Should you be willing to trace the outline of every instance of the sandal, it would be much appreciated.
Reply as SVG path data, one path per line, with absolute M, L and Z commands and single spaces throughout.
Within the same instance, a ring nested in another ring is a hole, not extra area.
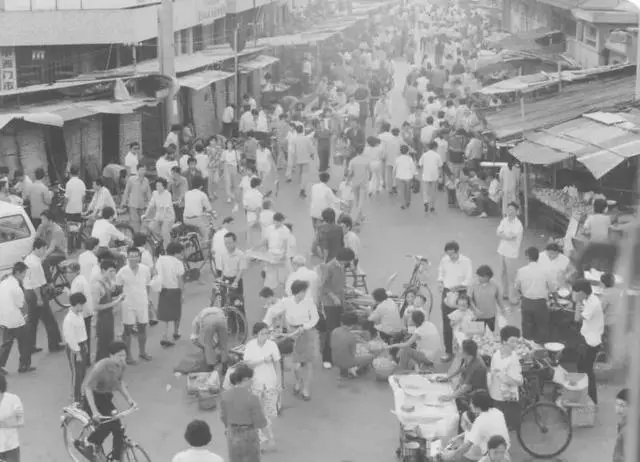
M 299 396 L 301 392 L 301 387 L 298 385 L 294 385 L 293 388 L 293 395 L 295 396 Z
M 305 401 L 310 401 L 311 399 L 311 397 L 309 393 L 305 392 L 301 392 L 301 398 Z

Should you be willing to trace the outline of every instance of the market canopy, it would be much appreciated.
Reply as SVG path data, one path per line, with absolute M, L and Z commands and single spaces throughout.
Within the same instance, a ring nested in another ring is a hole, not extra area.
M 185 87 L 194 90 L 199 91 L 216 82 L 224 80 L 228 78 L 233 77 L 233 73 L 225 72 L 218 70 L 208 70 L 179 77 L 178 81 L 181 87 Z
M 571 158 L 571 155 L 551 148 L 533 143 L 525 140 L 510 151 L 513 156 L 521 162 L 534 165 L 551 165 Z
M 540 48 L 553 44 L 561 43 L 565 41 L 565 34 L 558 30 L 553 30 L 546 28 L 540 28 L 535 30 L 514 34 L 504 34 L 488 38 L 489 46 L 493 48 L 515 50 L 528 50 Z
M 258 55 L 250 60 L 243 62 L 239 63 L 239 68 L 240 72 L 247 73 L 260 69 L 264 68 L 274 63 L 279 61 L 279 59 L 272 56 L 264 55 Z
M 41 113 L 0 113 L 0 129 L 4 128 L 7 125 L 13 120 L 23 120 L 30 123 L 44 125 L 62 127 L 64 122 L 64 120 L 58 114 L 43 112 Z

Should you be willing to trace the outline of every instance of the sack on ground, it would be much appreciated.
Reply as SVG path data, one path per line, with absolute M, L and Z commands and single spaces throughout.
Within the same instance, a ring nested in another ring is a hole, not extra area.
M 204 351 L 196 346 L 191 346 L 185 357 L 174 367 L 174 371 L 183 374 L 189 374 L 199 372 L 207 372 L 207 366 Z

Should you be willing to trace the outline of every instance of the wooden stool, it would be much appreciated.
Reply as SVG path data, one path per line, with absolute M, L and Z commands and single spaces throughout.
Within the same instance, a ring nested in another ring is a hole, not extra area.
M 361 288 L 368 294 L 368 288 L 366 278 L 366 273 L 359 271 L 359 268 L 355 267 L 349 267 L 347 270 L 347 277 L 352 279 L 352 283 L 351 286 L 356 289 Z

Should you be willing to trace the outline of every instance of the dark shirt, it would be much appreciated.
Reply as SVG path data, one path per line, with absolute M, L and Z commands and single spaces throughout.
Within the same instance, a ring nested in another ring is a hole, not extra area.
M 203 177 L 202 173 L 198 168 L 194 171 L 193 171 L 189 169 L 184 173 L 184 176 L 187 180 L 189 190 L 190 189 L 192 189 L 193 185 L 193 181 L 196 177 L 202 179 Z
M 353 332 L 346 326 L 340 326 L 332 331 L 330 340 L 332 357 L 332 364 L 341 369 L 348 369 L 356 365 L 356 359 L 355 355 L 357 339 Z
M 341 305 L 344 300 L 344 292 L 346 279 L 344 267 L 336 261 L 332 261 L 332 262 L 320 264 L 318 269 L 319 275 L 318 295 L 319 295 L 321 304 L 328 306 L 335 306 L 336 302 L 328 295 L 332 293 L 339 298 Z
M 617 434 L 613 457 L 613 462 L 625 462 L 625 446 L 624 444 L 626 428 L 626 424 L 622 423 L 618 425 L 618 429 Z
M 94 392 L 101 393 L 113 393 L 121 388 L 125 367 L 126 366 L 116 359 L 109 357 L 98 361 L 88 375 L 85 381 L 84 386 L 90 389 Z
M 318 228 L 318 243 L 319 247 L 327 252 L 326 261 L 328 262 L 335 258 L 340 250 L 344 248 L 344 233 L 342 227 L 336 224 L 325 224 L 320 225 Z
M 245 143 L 244 146 L 245 155 L 247 159 L 255 160 L 256 158 L 256 153 L 258 146 L 257 140 L 249 138 Z
M 463 65 L 460 63 L 456 63 L 452 68 L 451 74 L 456 75 L 463 74 L 465 70 L 464 65 Z
M 252 426 L 253 428 L 260 429 L 266 427 L 267 421 L 264 414 L 263 409 L 258 397 L 249 391 L 247 387 L 239 386 L 224 391 L 221 397 L 220 408 L 220 416 L 225 427 L 234 426 Z
M 481 357 L 475 357 L 467 363 L 463 364 L 462 368 L 460 385 L 468 385 L 470 388 L 470 392 L 483 389 L 484 390 L 488 390 L 487 381 L 487 367 Z

